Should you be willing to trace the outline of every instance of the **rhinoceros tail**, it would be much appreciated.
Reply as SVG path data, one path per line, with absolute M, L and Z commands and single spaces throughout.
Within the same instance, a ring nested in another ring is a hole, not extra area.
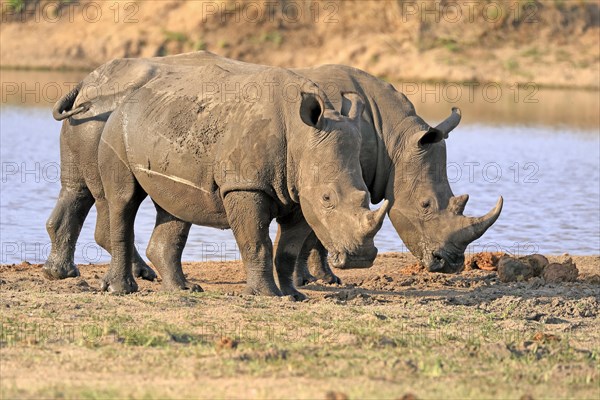
M 81 89 L 83 82 L 80 82 L 77 86 L 64 96 L 54 105 L 53 112 L 53 116 L 57 121 L 61 121 L 70 117 L 74 115 L 78 114 L 87 110 L 88 106 L 87 104 L 83 104 L 76 108 L 72 109 L 75 100 Z

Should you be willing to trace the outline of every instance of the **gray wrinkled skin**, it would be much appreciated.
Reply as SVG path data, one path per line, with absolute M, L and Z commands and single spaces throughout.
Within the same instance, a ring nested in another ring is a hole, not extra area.
M 129 96 L 113 96 L 112 101 L 85 96 L 85 88 L 92 85 L 85 80 L 77 90 L 81 96 L 70 94 L 55 107 L 54 114 L 59 120 L 68 115 L 61 137 L 69 147 L 60 154 L 77 158 L 90 147 L 89 138 L 101 134 L 97 160 L 102 184 L 93 188 L 92 199 L 81 187 L 98 184 L 97 176 L 74 178 L 80 187 L 76 194 L 87 200 L 85 206 L 75 210 L 76 219 L 69 220 L 63 200 L 73 182 L 65 181 L 58 204 L 48 223 L 48 229 L 53 241 L 52 254 L 45 266 L 47 275 L 58 278 L 72 275 L 72 242 L 62 243 L 59 238 L 75 238 L 94 198 L 102 213 L 96 233 L 110 230 L 108 249 L 113 257 L 110 270 L 104 281 L 105 289 L 126 293 L 137 290 L 130 266 L 140 259 L 133 247 L 133 220 L 139 204 L 148 192 L 157 206 L 157 227 L 147 254 L 157 266 L 169 288 L 188 288 L 180 266 L 180 256 L 189 228 L 183 221 L 221 228 L 232 227 L 248 272 L 248 291 L 257 294 L 280 295 L 272 275 L 272 251 L 267 228 L 272 218 L 278 218 L 281 242 L 291 244 L 278 248 L 275 257 L 281 291 L 301 298 L 290 279 L 302 243 L 312 230 L 340 263 L 358 252 L 376 253 L 372 239 L 382 222 L 386 207 L 377 212 L 368 211 L 369 199 L 359 165 L 360 137 L 358 126 L 364 105 L 359 96 L 350 93 L 344 96 L 351 105 L 344 116 L 325 106 L 326 96 L 310 81 L 286 70 L 240 63 L 214 56 L 206 66 L 189 68 L 179 63 L 175 69 L 168 64 L 139 65 L 131 60 L 110 63 L 90 75 L 97 89 L 98 81 L 109 82 L 107 75 L 118 72 L 120 80 L 141 83 L 128 86 Z M 235 87 L 251 87 L 264 94 L 249 101 L 241 101 L 235 96 L 228 96 L 223 86 L 215 85 L 224 82 Z M 314 160 L 324 160 L 338 172 L 332 179 L 315 179 L 314 169 L 323 167 Z M 284 97 L 272 86 L 298 88 L 302 95 Z M 168 246 L 155 242 L 162 234 L 172 238 Z
M 489 214 L 478 221 L 461 216 L 466 200 L 465 196 L 453 197 L 445 173 L 446 152 L 444 138 L 457 122 L 450 119 L 440 126 L 444 134 L 434 131 L 416 115 L 414 108 L 407 98 L 388 84 L 364 72 L 349 67 L 330 65 L 296 71 L 325 87 L 340 91 L 354 91 L 360 93 L 367 102 L 361 125 L 362 144 L 360 158 L 364 178 L 374 203 L 384 198 L 391 200 L 390 217 L 399 234 L 410 250 L 431 270 L 452 272 L 461 268 L 465 246 L 484 232 L 499 215 L 501 203 Z M 97 111 L 94 117 L 80 123 L 65 122 L 61 136 L 61 156 L 63 164 L 81 162 L 79 153 L 85 153 L 90 167 L 72 170 L 69 176 L 63 176 L 63 189 L 56 207 L 48 223 L 48 230 L 53 241 L 52 253 L 45 267 L 48 275 L 57 278 L 67 277 L 75 268 L 72 262 L 72 249 L 84 219 L 95 198 L 99 214 L 96 232 L 103 232 L 108 216 L 95 190 L 94 165 L 97 155 L 97 145 L 105 120 L 127 93 L 169 68 L 176 66 L 203 65 L 218 57 L 205 51 L 177 56 L 150 59 L 116 60 L 94 71 L 82 84 L 97 88 L 114 81 L 123 91 L 97 90 L 90 96 Z M 181 271 L 180 257 L 190 225 L 171 217 L 168 223 L 161 223 L 160 212 L 147 252 L 149 258 L 157 267 L 170 266 L 160 275 Z M 316 267 L 313 272 L 317 277 L 332 282 L 340 281 L 329 268 L 326 257 L 328 253 L 315 236 L 311 235 L 304 240 L 301 235 L 282 234 L 286 229 L 280 229 L 275 245 L 281 242 L 294 253 L 301 247 L 296 267 L 297 285 L 314 279 L 306 267 L 307 262 Z M 348 267 L 363 267 L 371 265 L 374 255 L 368 254 L 361 260 L 345 260 Z M 342 98 L 333 93 L 329 96 L 337 110 L 342 108 Z M 168 278 L 164 284 L 171 289 L 184 288 L 183 284 L 168 285 Z M 73 109 L 87 102 L 82 94 Z M 79 134 L 73 135 L 72 130 L 79 130 Z M 55 117 L 62 117 L 55 110 Z

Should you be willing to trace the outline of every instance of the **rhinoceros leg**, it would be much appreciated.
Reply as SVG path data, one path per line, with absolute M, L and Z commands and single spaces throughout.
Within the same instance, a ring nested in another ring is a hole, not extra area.
M 51 251 L 48 258 L 43 267 L 43 273 L 49 279 L 62 279 L 79 276 L 79 271 L 74 262 L 76 243 L 84 221 L 90 209 L 94 203 L 94 198 L 86 186 L 83 176 L 77 167 L 73 156 L 66 142 L 67 131 L 71 129 L 69 125 L 64 124 L 62 129 L 60 143 L 61 165 L 61 190 L 56 204 L 46 224 L 47 231 L 51 240 Z
M 192 225 L 179 219 L 167 212 L 155 203 L 157 214 L 155 226 L 146 253 L 149 259 L 158 270 L 162 279 L 162 288 L 167 291 L 188 290 L 199 292 L 204 290 L 197 284 L 190 285 L 184 276 L 181 261 L 182 253 L 186 243 L 191 226 Z
M 97 218 L 95 230 L 95 241 L 110 254 L 112 254 L 110 236 L 110 222 L 108 204 L 103 192 L 102 195 L 96 199 Z M 133 260 L 131 266 L 134 277 L 152 281 L 156 279 L 156 274 L 146 263 L 139 254 L 137 250 L 134 247 Z
M 276 285 L 273 275 L 273 248 L 269 235 L 269 225 L 272 219 L 272 201 L 266 194 L 259 192 L 235 191 L 227 194 L 223 200 L 229 224 L 233 232 L 247 272 L 247 283 L 245 291 L 248 294 L 276 296 L 280 296 L 283 294 Z
M 312 249 L 315 245 L 316 240 L 316 236 L 314 232 L 310 232 L 305 239 L 303 243 L 300 251 L 296 260 L 293 277 L 296 286 L 303 286 L 313 282 L 317 281 L 317 278 L 311 274 L 308 268 L 308 260 Z
M 131 265 L 134 255 L 134 222 L 136 214 L 141 203 L 147 195 L 136 180 L 134 175 L 125 162 L 127 156 L 122 138 L 118 130 L 109 130 L 107 134 L 103 134 L 98 151 L 99 169 L 105 196 L 109 206 L 111 263 L 108 271 L 101 283 L 101 289 L 119 294 L 125 294 L 137 291 L 138 287 L 133 275 Z
M 301 281 L 310 281 L 318 279 L 330 284 L 341 283 L 341 279 L 335 275 L 329 266 L 327 260 L 327 256 L 328 252 L 316 236 L 314 232 L 311 232 L 304 242 L 296 265 L 295 274 L 295 280 L 297 284 Z
M 275 259 L 274 260 L 279 282 L 280 288 L 284 295 L 290 295 L 299 301 L 306 299 L 306 296 L 297 290 L 295 286 L 293 277 L 295 266 L 303 244 L 306 238 L 310 234 L 311 228 L 300 214 L 291 218 L 278 219 L 279 224 L 276 241 Z

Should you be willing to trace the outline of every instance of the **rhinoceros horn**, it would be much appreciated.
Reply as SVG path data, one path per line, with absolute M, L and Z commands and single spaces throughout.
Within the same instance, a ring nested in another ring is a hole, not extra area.
M 369 237 L 373 237 L 381 227 L 385 217 L 385 215 L 389 208 L 389 204 L 390 204 L 388 200 L 384 200 L 382 206 L 377 210 L 370 212 L 366 214 L 363 220 L 362 226 L 364 227 L 364 232 L 365 236 Z
M 461 112 L 459 108 L 454 107 L 450 116 L 434 128 L 442 133 L 443 133 L 444 139 L 448 138 L 450 132 L 457 127 L 460 122 L 461 118 Z
M 490 226 L 493 225 L 498 218 L 502 210 L 503 204 L 503 197 L 500 196 L 494 208 L 485 215 L 481 217 L 466 217 L 461 215 L 468 199 L 467 195 L 460 196 L 451 198 L 449 208 L 450 210 L 450 205 L 454 204 L 453 209 L 459 215 L 465 219 L 460 223 L 465 227 L 461 231 L 461 240 L 469 243 L 474 241 L 483 235 Z

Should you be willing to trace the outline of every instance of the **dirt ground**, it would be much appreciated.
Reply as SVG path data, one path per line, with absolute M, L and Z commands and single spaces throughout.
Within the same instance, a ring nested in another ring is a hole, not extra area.
M 116 296 L 100 292 L 98 279 L 106 272 L 107 265 L 81 265 L 82 277 L 61 281 L 44 280 L 39 264 L 0 265 L 1 346 L 0 350 L 1 398 L 103 398 L 110 397 L 151 398 L 395 398 L 595 398 L 599 397 L 600 307 L 600 256 L 572 257 L 580 272 L 576 283 L 547 284 L 540 278 L 509 284 L 499 282 L 496 271 L 470 270 L 457 275 L 432 274 L 415 267 L 413 256 L 402 253 L 381 254 L 371 269 L 335 272 L 344 280 L 340 286 L 315 282 L 301 289 L 310 299 L 301 303 L 285 298 L 270 298 L 242 295 L 245 273 L 240 262 L 185 263 L 184 268 L 190 280 L 203 286 L 204 293 L 167 293 L 160 290 L 160 283 L 139 281 L 140 291 L 134 295 Z M 549 257 L 551 261 L 563 261 L 564 257 Z

